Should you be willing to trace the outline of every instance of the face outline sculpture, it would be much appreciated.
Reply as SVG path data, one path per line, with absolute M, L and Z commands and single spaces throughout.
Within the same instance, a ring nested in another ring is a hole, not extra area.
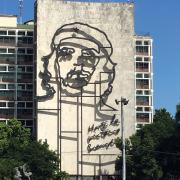
M 108 96 L 112 90 L 112 83 L 114 79 L 115 75 L 115 64 L 110 58 L 112 54 L 113 50 L 111 43 L 108 38 L 106 34 L 102 31 L 98 29 L 83 23 L 75 22 L 76 23 L 67 24 L 59 28 L 55 33 L 52 39 L 51 46 L 51 53 L 46 56 L 42 57 L 44 72 L 40 72 L 41 83 L 43 88 L 46 92 L 46 95 L 38 98 L 43 99 L 52 98 L 56 92 L 52 84 L 50 83 L 52 75 L 48 68 L 50 61 L 54 61 L 55 67 L 57 83 L 61 83 L 61 88 L 67 92 L 72 90 L 76 93 L 82 91 L 84 87 L 88 85 L 92 78 L 93 74 L 95 74 L 96 68 L 98 64 L 102 63 L 101 71 L 106 72 L 111 74 L 107 82 L 108 86 L 103 95 Z M 54 60 L 53 60 L 52 56 L 54 55 Z
M 64 70 L 60 72 L 60 76 L 62 84 L 65 87 L 69 87 L 73 89 L 81 90 L 84 86 L 87 86 L 90 81 L 93 74 L 100 59 L 97 52 L 95 48 L 91 48 L 97 44 L 95 44 L 91 42 L 85 42 L 88 40 L 82 39 L 78 39 L 79 42 L 75 42 L 78 40 L 74 38 L 72 38 L 64 41 L 58 44 L 56 51 L 56 63 L 59 64 L 60 68 Z M 83 46 L 84 43 L 87 46 Z

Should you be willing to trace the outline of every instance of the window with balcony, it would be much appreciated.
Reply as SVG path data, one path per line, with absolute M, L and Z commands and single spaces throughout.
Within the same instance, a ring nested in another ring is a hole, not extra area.
M 0 91 L 0 100 L 14 100 L 14 94 L 15 96 L 14 92 L 15 91 Z
M 149 79 L 136 79 L 136 89 L 149 89 Z
M 0 64 L 14 64 L 15 62 L 15 54 L 0 54 Z
M 147 96 L 136 96 L 136 105 L 148 106 L 149 104 L 149 97 Z
M 148 72 L 149 70 L 149 63 L 137 62 L 136 63 L 136 71 L 139 72 Z
M 12 109 L 0 109 L 0 118 L 10 119 L 14 117 L 14 110 Z
M 137 112 L 136 117 L 137 122 L 144 122 L 148 123 L 150 119 L 149 114 L 150 113 L 138 113 Z
M 149 51 L 149 47 L 147 46 L 138 46 L 140 45 L 136 46 L 136 53 L 140 55 L 148 55 Z

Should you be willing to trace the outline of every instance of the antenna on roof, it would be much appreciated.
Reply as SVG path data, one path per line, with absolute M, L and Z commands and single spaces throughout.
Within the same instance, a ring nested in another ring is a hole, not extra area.
M 19 0 L 19 23 L 22 24 L 22 20 L 23 6 L 23 0 Z

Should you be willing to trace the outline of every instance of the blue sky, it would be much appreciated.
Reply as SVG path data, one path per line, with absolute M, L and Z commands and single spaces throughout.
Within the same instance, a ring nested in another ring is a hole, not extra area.
M 137 33 L 150 33 L 153 39 L 154 73 L 154 104 L 155 108 L 160 108 L 164 107 L 170 112 L 174 115 L 176 110 L 176 104 L 180 102 L 180 0 L 135 0 L 135 28 Z M 0 14 L 18 14 L 18 0 L 0 0 Z M 24 0 L 23 21 L 33 19 L 33 6 L 34 0 Z M 113 0 L 117 2 L 119 0 Z

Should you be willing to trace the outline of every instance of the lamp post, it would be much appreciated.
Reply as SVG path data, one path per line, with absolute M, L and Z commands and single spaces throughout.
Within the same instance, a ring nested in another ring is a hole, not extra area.
M 126 162 L 125 147 L 125 142 L 124 127 L 124 117 L 123 110 L 123 106 L 128 104 L 129 100 L 128 100 L 125 98 L 121 97 L 121 100 L 119 101 L 116 99 L 115 101 L 118 106 L 120 102 L 121 104 L 121 129 L 122 145 L 122 155 L 123 159 L 122 172 L 122 180 L 126 180 Z

